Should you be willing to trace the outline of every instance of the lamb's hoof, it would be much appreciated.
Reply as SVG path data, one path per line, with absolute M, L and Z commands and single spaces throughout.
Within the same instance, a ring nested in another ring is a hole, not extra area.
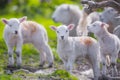
M 16 67 L 13 65 L 7 65 L 8 70 L 9 69 L 14 68 Z
M 6 74 L 10 75 L 11 74 L 14 72 L 11 70 L 6 70 L 6 72 L 5 70 Z
M 52 68 L 53 67 L 53 63 L 52 63 L 48 65 L 48 68 Z
M 42 64 L 40 64 L 39 67 L 42 68 L 45 66 Z
M 22 66 L 18 65 L 17 64 L 16 69 L 20 69 L 21 67 Z
M 109 79 L 106 75 L 102 75 L 99 79 L 100 80 L 109 80 Z
M 44 61 L 40 63 L 39 67 L 42 68 L 44 67 L 45 63 L 45 61 Z

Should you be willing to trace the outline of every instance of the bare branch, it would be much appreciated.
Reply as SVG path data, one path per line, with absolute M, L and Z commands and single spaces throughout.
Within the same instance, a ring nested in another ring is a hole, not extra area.
M 99 8 L 109 7 L 113 7 L 115 9 L 120 13 L 120 1 L 118 0 L 107 0 L 99 2 L 92 1 L 88 1 L 82 0 L 81 3 L 83 4 L 87 4 L 89 7 L 85 9 L 88 14 L 94 11 Z

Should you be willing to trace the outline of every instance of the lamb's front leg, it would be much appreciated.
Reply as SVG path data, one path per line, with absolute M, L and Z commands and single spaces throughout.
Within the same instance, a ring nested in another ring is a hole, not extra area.
M 8 54 L 9 60 L 8 58 L 9 63 L 8 61 L 8 67 L 13 67 L 14 65 L 14 60 L 13 51 L 13 47 L 9 46 L 8 47 Z
M 21 55 L 22 51 L 22 42 L 21 42 L 17 44 L 16 49 L 16 53 L 15 51 L 17 58 L 17 62 L 16 60 L 17 66 L 17 67 L 21 67 L 22 61 Z
M 68 70 L 71 74 L 72 73 L 73 65 L 75 61 L 75 56 L 74 55 L 70 55 L 69 59 L 68 57 L 67 68 L 67 72 Z

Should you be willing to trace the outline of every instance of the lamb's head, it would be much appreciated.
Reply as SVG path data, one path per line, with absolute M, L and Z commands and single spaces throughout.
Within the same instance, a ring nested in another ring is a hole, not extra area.
M 87 29 L 88 27 L 88 31 L 93 33 L 96 34 L 103 33 L 101 32 L 106 31 L 109 26 L 109 25 L 103 22 L 99 21 L 95 21 L 95 22 L 89 25 L 88 25 Z
M 4 18 L 2 20 L 4 24 L 5 22 L 7 29 L 8 27 L 9 32 L 10 32 L 17 35 L 18 33 L 19 28 L 21 23 L 27 19 L 27 17 L 23 17 L 19 19 L 15 18 L 12 18 L 8 20 Z
M 100 18 L 101 21 L 109 24 L 111 22 L 114 20 L 116 19 L 114 18 L 118 16 L 118 12 L 114 9 L 110 7 L 109 7 L 107 8 L 101 13 Z
M 71 24 L 67 26 L 65 25 L 61 25 L 57 27 L 53 26 L 51 26 L 51 29 L 55 31 L 56 31 L 58 39 L 61 40 L 67 40 L 69 36 L 69 31 L 73 29 L 74 28 L 74 24 Z
M 56 22 L 60 22 L 64 24 L 69 24 L 70 21 L 68 20 L 71 20 L 70 9 L 70 5 L 66 4 L 61 4 L 63 5 L 58 6 L 54 12 L 52 16 L 52 19 Z

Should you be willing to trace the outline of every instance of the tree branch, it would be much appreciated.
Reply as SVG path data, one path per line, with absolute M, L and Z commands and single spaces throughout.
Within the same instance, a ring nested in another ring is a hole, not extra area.
M 113 7 L 115 9 L 120 13 L 120 0 L 107 0 L 99 2 L 92 1 L 88 1 L 82 0 L 81 3 L 83 4 L 87 4 L 88 6 L 85 10 L 88 14 L 94 11 L 99 8 L 109 7 Z

